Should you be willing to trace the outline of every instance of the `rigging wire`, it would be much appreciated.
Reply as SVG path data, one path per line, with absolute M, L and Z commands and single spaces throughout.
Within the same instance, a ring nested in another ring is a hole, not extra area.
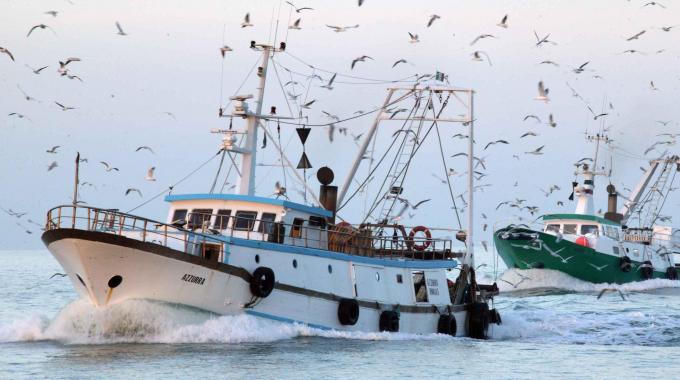
M 312 65 L 306 62 L 300 58 L 285 50 L 285 54 L 291 57 L 306 66 L 314 70 L 317 70 L 329 74 L 336 74 L 341 77 L 351 78 L 354 79 L 374 82 L 383 83 L 396 83 L 404 80 L 402 79 L 394 80 L 378 79 L 362 77 L 341 73 L 334 71 L 323 69 L 317 66 Z M 406 78 L 409 78 L 415 76 L 414 74 L 410 76 Z
M 147 200 L 143 202 L 137 206 L 125 212 L 130 213 L 135 210 L 147 204 L 156 199 L 167 192 L 171 191 L 178 185 L 190 177 L 210 162 L 222 152 L 221 148 L 217 153 L 211 156 L 208 160 L 204 162 L 195 169 L 185 176 L 178 181 L 171 185 L 166 189 Z
M 305 123 L 280 121 L 281 124 L 306 127 L 326 127 L 332 124 L 338 124 L 349 121 L 372 114 L 385 109 L 400 102 L 415 91 L 411 90 L 409 92 L 394 100 L 384 106 L 385 107 L 381 106 L 369 111 L 367 111 L 361 114 L 345 118 L 338 121 L 333 121 L 326 123 Z M 268 120 L 266 117 L 262 117 L 263 119 Z M 301 117 L 297 118 L 301 120 Z
M 364 180 L 350 196 L 345 200 L 343 204 L 338 207 L 336 211 L 339 211 L 347 205 L 367 182 L 372 176 L 379 167 L 389 152 L 396 143 L 398 139 L 393 138 L 391 143 L 374 168 L 369 173 Z M 415 109 L 415 104 L 412 108 L 407 117 L 407 119 L 412 115 Z M 404 120 L 404 123 L 402 124 L 402 128 L 405 126 L 408 120 Z M 381 186 L 379 191 L 381 191 L 384 185 L 384 181 Z
M 355 85 L 382 85 L 392 83 L 418 83 L 418 74 L 413 74 L 405 77 L 392 80 L 377 81 L 367 81 L 361 82 L 351 81 L 335 80 L 334 83 L 348 84 Z M 279 63 L 280 66 L 285 70 L 293 74 L 307 78 L 311 76 L 297 71 L 289 68 L 283 64 Z M 336 74 L 341 77 L 349 77 L 346 75 L 337 73 L 323 70 L 317 69 L 326 73 Z
M 442 142 L 440 132 L 438 126 L 435 120 L 435 126 L 442 160 L 444 175 L 447 181 L 447 185 L 455 213 L 459 228 L 462 229 L 462 225 L 458 211 L 455 199 L 451 185 L 450 176 L 448 172 L 444 154 Z M 442 108 L 446 107 L 447 104 L 450 97 L 450 93 L 449 96 L 443 103 Z M 434 108 L 433 113 L 434 115 Z

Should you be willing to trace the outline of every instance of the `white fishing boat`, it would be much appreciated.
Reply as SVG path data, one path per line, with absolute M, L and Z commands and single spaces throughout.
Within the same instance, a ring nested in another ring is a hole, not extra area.
M 249 95 L 233 97 L 233 118 L 245 120 L 247 125 L 219 131 L 223 136 L 220 155 L 240 155 L 240 188 L 235 194 L 215 193 L 173 194 L 164 197 L 169 204 L 167 219 L 159 221 L 118 211 L 74 204 L 55 207 L 48 212 L 46 227 L 42 240 L 64 269 L 78 294 L 100 308 L 132 299 L 151 300 L 189 306 L 223 315 L 249 314 L 253 316 L 325 329 L 419 333 L 434 333 L 487 338 L 489 323 L 500 323 L 500 315 L 488 305 L 498 290 L 495 285 L 480 285 L 475 280 L 473 245 L 473 135 L 472 90 L 434 86 L 396 87 L 388 89 L 388 96 L 366 136 L 342 188 L 331 185 L 334 175 L 328 167 L 318 170 L 317 177 L 321 184 L 318 198 L 310 187 L 308 193 L 319 203 L 311 205 L 289 201 L 282 192 L 276 197 L 262 197 L 255 194 L 256 158 L 258 135 L 263 120 L 294 120 L 262 112 L 267 73 L 272 54 L 286 48 L 252 43 L 251 48 L 262 52 L 261 65 L 258 69 L 259 84 L 255 110 L 248 108 Z M 463 248 L 456 252 L 453 239 L 432 237 L 433 228 L 418 226 L 409 231 L 394 217 L 408 163 L 395 167 L 380 200 L 389 205 L 376 223 L 353 224 L 338 222 L 337 207 L 345 197 L 377 128 L 385 120 L 403 120 L 419 142 L 414 145 L 409 133 L 395 134 L 394 138 L 402 142 L 401 157 L 411 157 L 423 141 L 423 123 L 460 123 L 468 128 L 468 227 L 456 232 Z M 424 116 L 442 96 L 446 98 L 455 97 L 467 107 L 467 114 L 457 118 L 442 118 L 441 113 Z M 411 101 L 422 116 L 395 117 L 383 111 L 405 100 Z M 310 169 L 309 160 L 304 156 L 297 168 Z M 299 133 L 304 145 L 308 131 Z M 282 162 L 293 167 L 281 151 Z M 241 147 L 236 141 L 240 136 L 244 143 Z

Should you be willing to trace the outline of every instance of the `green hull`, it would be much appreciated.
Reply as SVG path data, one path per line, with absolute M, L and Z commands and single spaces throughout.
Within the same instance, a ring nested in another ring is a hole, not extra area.
M 557 241 L 557 236 L 527 229 L 513 229 L 513 233 L 520 233 L 507 236 L 507 229 L 502 229 L 494 232 L 494 242 L 499 255 L 509 268 L 529 269 L 538 268 L 557 270 L 579 279 L 594 283 L 625 283 L 646 280 L 639 268 L 642 262 L 631 260 L 632 268 L 629 272 L 625 272 L 620 269 L 620 261 L 619 257 L 608 255 L 586 247 L 564 240 Z M 654 267 L 652 278 L 666 278 L 665 268 L 661 271 Z M 527 239 L 528 234 L 538 235 L 538 239 Z

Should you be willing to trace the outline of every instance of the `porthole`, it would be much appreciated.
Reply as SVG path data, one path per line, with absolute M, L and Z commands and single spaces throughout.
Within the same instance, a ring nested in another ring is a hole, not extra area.
M 255 257 L 255 262 L 258 263 L 260 262 L 260 258 L 258 254 L 256 254 Z
M 375 277 L 376 277 L 376 281 L 380 281 L 380 276 L 379 272 L 376 272 Z
M 115 275 L 111 277 L 108 282 L 108 287 L 113 289 L 114 288 L 118 287 L 121 284 L 123 280 L 122 276 L 118 275 Z
M 328 273 L 332 273 L 332 267 L 329 263 L 328 268 Z
M 296 268 L 297 268 L 297 261 L 295 258 L 292 263 L 293 267 Z

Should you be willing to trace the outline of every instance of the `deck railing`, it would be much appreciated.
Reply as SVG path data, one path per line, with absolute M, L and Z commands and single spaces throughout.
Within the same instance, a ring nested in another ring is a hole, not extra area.
M 433 238 L 409 236 L 401 225 L 370 225 L 351 226 L 345 223 L 331 225 L 324 222 L 317 225 L 309 225 L 309 221 L 296 225 L 268 220 L 247 219 L 247 228 L 235 228 L 236 217 L 213 214 L 203 214 L 193 219 L 191 214 L 184 220 L 169 224 L 121 212 L 114 209 L 104 209 L 85 206 L 58 206 L 48 211 L 47 215 L 46 230 L 67 228 L 103 232 L 169 247 L 183 252 L 212 259 L 218 252 L 220 261 L 229 250 L 226 245 L 231 241 L 223 237 L 248 239 L 299 247 L 312 248 L 363 256 L 388 258 L 433 259 L 446 259 L 459 256 L 452 252 L 452 240 Z M 185 228 L 189 220 L 201 220 L 201 226 L 192 225 L 193 228 Z

